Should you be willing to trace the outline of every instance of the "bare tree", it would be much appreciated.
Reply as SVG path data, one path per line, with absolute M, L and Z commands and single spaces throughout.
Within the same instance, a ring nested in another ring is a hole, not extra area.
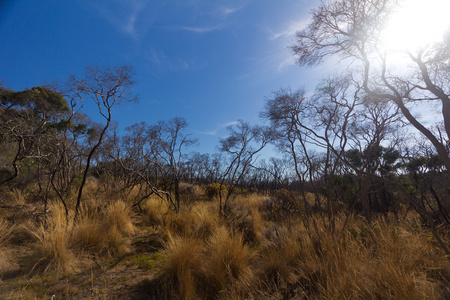
M 378 100 L 388 100 L 395 104 L 409 124 L 419 131 L 434 147 L 449 175 L 450 173 L 449 141 L 450 137 L 450 86 L 449 82 L 450 48 L 444 41 L 424 45 L 416 49 L 408 49 L 403 51 L 403 59 L 408 59 L 406 71 L 392 63 L 399 52 L 386 50 L 382 40 L 382 36 L 385 24 L 395 9 L 400 5 L 400 1 L 380 0 L 375 1 L 359 0 L 335 0 L 322 4 L 312 12 L 313 17 L 308 26 L 296 33 L 296 41 L 292 47 L 293 52 L 297 55 L 298 64 L 310 66 L 317 65 L 330 56 L 347 61 L 354 67 L 354 78 L 368 96 Z M 437 123 L 430 126 L 416 118 L 412 111 L 414 104 L 419 102 L 424 103 L 437 103 L 441 108 L 441 119 L 444 125 L 445 134 L 436 135 L 431 128 Z M 430 225 L 434 236 L 448 255 L 450 252 L 440 238 L 430 215 L 414 196 L 407 193 L 404 188 L 387 179 L 382 178 L 385 183 L 396 186 Z
M 110 125 L 112 118 L 112 109 L 115 105 L 125 101 L 130 102 L 137 101 L 137 97 L 130 95 L 131 88 L 135 85 L 135 73 L 131 66 L 123 65 L 125 66 L 91 66 L 87 68 L 83 77 L 70 76 L 68 83 L 69 89 L 74 98 L 84 102 L 87 98 L 92 101 L 97 105 L 100 115 L 105 119 L 105 123 L 99 134 L 98 139 L 88 153 L 85 167 L 80 187 L 78 193 L 75 214 L 75 219 L 78 216 L 84 187 L 91 164 L 92 159 L 94 154 L 102 142 L 106 132 Z
M 220 145 L 219 150 L 225 154 L 228 160 L 221 176 L 220 183 L 222 187 L 226 183 L 228 184 L 225 195 L 225 200 L 222 199 L 222 191 L 219 192 L 219 211 L 221 214 L 225 213 L 230 199 L 238 185 L 244 177 L 251 166 L 255 163 L 257 156 L 272 139 L 273 137 L 273 132 L 270 128 L 266 128 L 258 126 L 253 126 L 243 121 L 241 119 L 237 125 L 228 127 L 229 135 L 225 138 L 220 140 Z
M 296 41 L 292 48 L 298 59 L 299 64 L 312 66 L 321 63 L 325 58 L 336 55 L 342 59 L 350 59 L 355 67 L 355 73 L 363 89 L 370 97 L 389 100 L 396 105 L 408 122 L 427 138 L 432 143 L 450 175 L 450 161 L 448 145 L 450 134 L 450 86 L 448 78 L 448 71 L 450 64 L 450 47 L 443 42 L 439 42 L 425 46 L 417 50 L 405 50 L 405 58 L 409 60 L 407 73 L 400 68 L 390 66 L 390 62 L 396 59 L 394 51 L 386 51 L 380 38 L 385 24 L 390 15 L 398 4 L 398 1 L 382 0 L 375 1 L 357 0 L 335 0 L 321 5 L 312 12 L 313 18 L 308 27 L 296 33 Z M 442 108 L 441 113 L 447 138 L 443 141 L 437 136 L 411 112 L 411 105 L 419 101 L 438 102 Z
M 180 183 L 183 173 L 183 167 L 185 159 L 184 151 L 186 147 L 189 147 L 197 143 L 196 139 L 191 138 L 190 134 L 185 134 L 183 131 L 187 128 L 188 124 L 186 120 L 183 118 L 176 117 L 168 121 L 161 121 L 156 124 L 148 128 L 148 133 L 153 144 L 154 163 L 170 182 L 173 187 L 176 209 L 178 212 L 180 208 Z

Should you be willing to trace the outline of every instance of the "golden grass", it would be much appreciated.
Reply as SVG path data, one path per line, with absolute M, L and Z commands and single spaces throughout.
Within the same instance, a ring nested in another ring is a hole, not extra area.
M 126 236 L 134 233 L 135 227 L 132 223 L 132 214 L 130 208 L 121 200 L 111 203 L 105 207 L 103 211 L 96 209 L 90 205 L 83 206 L 80 219 L 75 225 L 73 229 L 73 244 L 79 251 L 94 254 L 122 255 L 128 253 L 130 249 L 129 245 L 130 243 Z
M 10 258 L 8 254 L 9 254 L 5 249 L 9 242 L 11 238 L 12 228 L 11 224 L 7 221 L 0 218 L 0 280 L 1 278 L 1 274 L 9 268 L 10 262 Z
M 0 248 L 8 243 L 11 237 L 12 227 L 12 226 L 8 221 L 1 218 L 0 219 Z
M 35 242 L 32 247 L 32 253 L 26 262 L 26 268 L 29 273 L 55 271 L 59 273 L 73 271 L 76 269 L 78 260 L 70 247 L 71 243 L 71 232 L 73 224 L 67 224 L 64 208 L 61 205 L 55 204 L 46 224 L 42 224 L 30 233 L 35 237 Z
M 64 208 L 58 203 L 50 203 L 52 208 L 46 221 L 37 226 L 28 226 L 28 233 L 34 240 L 32 247 L 32 252 L 26 262 L 26 270 L 31 273 L 56 271 L 58 273 L 73 272 L 83 265 L 84 258 L 99 255 L 123 255 L 130 251 L 130 240 L 126 237 L 136 231 L 132 221 L 132 214 L 130 208 L 122 201 L 112 201 L 107 206 L 102 208 L 95 205 L 95 201 L 87 201 L 82 207 L 80 215 L 75 224 L 73 220 L 73 211 L 71 211 L 68 219 L 66 219 Z
M 26 204 L 26 200 L 25 193 L 22 191 L 18 189 L 14 188 L 11 192 L 12 197 L 15 205 L 24 205 Z
M 304 245 L 300 244 L 300 240 L 296 237 L 296 232 L 288 231 L 285 227 L 279 228 L 275 225 L 272 228 L 265 230 L 266 240 L 259 254 L 257 264 L 259 275 L 262 280 L 264 285 L 271 289 L 275 290 L 281 288 L 287 289 L 288 285 L 292 285 L 298 282 L 302 274 L 301 266 L 300 264 L 303 258 L 301 251 Z
M 107 248 L 108 244 L 108 229 L 104 227 L 102 220 L 98 216 L 97 218 L 87 217 L 86 215 L 82 214 L 76 227 L 73 231 L 73 244 L 76 249 L 80 252 L 88 252 L 99 253 L 103 254 Z
M 170 208 L 167 202 L 163 200 L 156 196 L 152 196 L 147 199 L 143 206 L 143 220 L 147 225 L 151 225 L 155 226 L 164 224 L 164 217 L 170 212 Z
M 274 299 L 283 298 L 287 299 L 312 297 L 322 299 L 434 299 L 446 291 L 443 287 L 450 277 L 448 273 L 449 265 L 442 251 L 438 248 L 425 228 L 419 227 L 416 219 L 400 223 L 391 216 L 384 217 L 369 223 L 360 217 L 351 215 L 347 218 L 344 214 L 336 216 L 336 228 L 333 232 L 326 216 L 314 215 L 305 220 L 293 218 L 272 222 L 265 220 L 258 210 L 261 196 L 241 197 L 232 205 L 228 218 L 220 219 L 214 212 L 215 202 L 199 202 L 177 214 L 167 211 L 161 222 L 169 235 L 174 236 L 166 246 L 167 262 L 159 278 L 172 278 L 163 290 L 165 296 L 175 293 L 181 298 L 216 299 L 239 299 L 251 297 L 266 299 L 268 294 Z M 208 234 L 200 234 L 199 228 L 207 228 Z M 254 238 L 248 239 L 249 232 L 253 232 Z
M 169 236 L 169 240 L 166 244 L 164 253 L 165 257 L 164 264 L 161 270 L 160 279 L 165 296 L 169 299 L 171 297 L 179 299 L 197 299 L 197 286 L 203 273 L 202 254 L 202 243 L 195 239 L 189 238 L 185 239 L 180 237 L 175 237 Z
M 190 209 L 190 218 L 194 221 L 192 224 L 192 233 L 195 237 L 207 240 L 211 235 L 220 225 L 222 221 L 219 216 L 214 209 L 215 208 L 214 203 L 205 202 L 198 203 Z
M 0 272 L 8 268 L 12 246 L 31 249 L 24 271 L 35 273 L 41 272 L 73 273 L 85 267 L 87 258 L 98 255 L 108 260 L 131 251 L 131 235 L 137 232 L 138 236 L 157 233 L 164 242 L 161 254 L 163 263 L 155 265 L 146 271 L 157 272 L 153 288 L 157 287 L 159 298 L 172 299 L 399 299 L 444 299 L 449 296 L 450 265 L 442 250 L 437 245 L 427 228 L 422 227 L 420 221 L 414 213 L 409 213 L 408 218 L 400 222 L 393 216 L 387 216 L 367 222 L 363 217 L 340 214 L 336 215 L 336 228 L 332 231 L 327 217 L 321 214 L 305 217 L 271 218 L 260 212 L 262 195 L 238 196 L 230 206 L 229 214 L 225 217 L 219 217 L 217 201 L 194 201 L 177 213 L 171 210 L 167 203 L 156 197 L 147 199 L 140 214 L 131 211 L 131 204 L 116 198 L 105 199 L 103 195 L 95 194 L 94 183 L 87 194 L 92 197 L 84 201 L 77 223 L 73 223 L 73 210 L 67 223 L 64 208 L 58 203 L 49 202 L 50 211 L 44 224 L 31 219 L 20 218 L 14 226 L 8 221 L 0 219 Z M 146 251 L 138 265 L 153 266 L 152 255 Z M 145 225 L 137 228 L 134 221 Z
M 135 231 L 135 227 L 132 222 L 132 213 L 129 205 L 127 205 L 124 201 L 119 200 L 112 203 L 106 208 L 105 219 L 105 224 L 108 228 L 115 227 L 117 231 L 123 234 L 133 234 Z
M 248 246 L 243 243 L 242 233 L 231 233 L 224 227 L 220 227 L 212 235 L 208 244 L 207 253 L 207 257 L 205 257 L 206 275 L 208 279 L 215 295 L 221 295 L 226 298 L 228 292 L 244 294 L 249 291 L 255 279 L 254 273 L 252 267 L 252 261 L 253 255 Z

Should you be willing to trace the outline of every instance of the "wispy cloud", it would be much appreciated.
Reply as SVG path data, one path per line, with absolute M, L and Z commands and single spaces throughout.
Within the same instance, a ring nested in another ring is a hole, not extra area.
M 202 134 L 214 136 L 216 136 L 219 131 L 229 126 L 236 125 L 234 124 L 240 123 L 237 121 L 234 121 L 226 123 L 219 125 L 216 129 L 209 131 L 197 131 L 197 133 Z
M 286 39 L 292 39 L 297 31 L 301 30 L 307 26 L 310 20 L 309 18 L 305 18 L 305 19 L 298 21 L 294 21 L 290 22 L 282 28 L 276 31 L 270 30 L 269 37 L 270 40 L 276 40 L 281 38 Z
M 187 31 L 200 34 L 207 33 L 218 30 L 222 27 L 218 26 L 208 27 L 182 26 L 179 26 L 177 27 L 164 27 L 167 29 L 174 30 L 178 30 Z
M 101 15 L 104 18 L 119 31 L 127 35 L 136 41 L 138 38 L 138 32 L 136 27 L 136 23 L 142 12 L 145 8 L 147 4 L 144 0 L 113 0 L 106 3 L 98 1 L 92 3 Z
M 291 51 L 287 48 L 285 44 L 272 46 L 271 50 L 266 49 L 254 58 L 249 58 L 249 67 L 245 73 L 240 74 L 237 78 L 239 80 L 245 80 L 254 78 L 256 76 L 264 76 L 270 73 L 271 74 L 282 73 L 288 68 L 294 66 L 296 62 L 294 56 Z
M 260 52 L 256 54 L 253 58 L 249 59 L 251 62 L 249 70 L 245 73 L 241 74 L 237 79 L 244 79 L 253 78 L 256 74 L 277 73 L 281 73 L 290 67 L 294 66 L 296 63 L 296 59 L 289 47 L 293 40 L 296 32 L 303 29 L 309 24 L 310 18 L 308 17 L 303 17 L 298 21 L 293 21 L 293 20 L 286 22 L 281 26 L 277 26 L 279 30 L 268 29 L 264 29 L 267 40 L 266 46 L 261 48 Z
M 231 15 L 243 9 L 247 6 L 247 3 L 245 3 L 241 5 L 236 7 L 220 7 L 219 10 L 218 9 L 220 15 L 224 18 L 226 18 Z
M 171 71 L 181 71 L 190 69 L 191 63 L 179 58 L 172 58 L 168 57 L 164 51 L 151 47 L 144 51 L 143 50 L 144 57 L 147 61 L 151 63 L 157 70 L 164 71 L 170 70 Z
M 221 30 L 232 24 L 231 17 L 238 12 L 243 10 L 247 5 L 247 1 L 239 0 L 240 4 L 234 3 L 225 5 L 221 5 L 214 1 L 194 1 L 185 3 L 185 7 L 191 17 L 186 22 L 179 26 L 166 26 L 165 29 L 186 31 L 199 34 L 203 34 Z M 192 23 L 193 19 L 195 23 Z

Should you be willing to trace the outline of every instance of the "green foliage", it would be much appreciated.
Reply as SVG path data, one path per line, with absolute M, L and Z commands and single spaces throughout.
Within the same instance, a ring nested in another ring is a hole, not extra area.
M 358 167 L 362 166 L 362 156 L 360 151 L 355 149 L 350 149 L 352 150 L 348 150 L 345 154 L 346 157 L 349 161 L 352 164 L 356 167 Z
M 406 165 L 407 170 L 412 173 L 417 172 L 424 172 L 428 170 L 431 170 L 440 168 L 444 165 L 441 159 L 438 155 L 433 155 L 430 157 L 423 157 L 425 156 L 411 158 L 409 162 Z
M 40 86 L 37 87 L 33 87 L 32 89 L 24 91 L 25 95 L 23 95 L 29 99 L 29 101 L 34 102 L 36 110 L 42 113 L 45 112 L 69 112 L 70 110 L 67 101 L 63 98 L 61 94 L 54 92 L 48 88 Z
M 165 257 L 161 252 L 156 252 L 154 253 L 145 253 L 134 256 L 127 263 L 127 265 L 136 265 L 146 270 L 152 270 L 156 268 L 161 266 L 162 262 Z
M 355 167 L 359 168 L 363 167 L 369 169 L 366 171 L 373 172 L 378 171 L 382 175 L 386 175 L 398 169 L 401 165 L 400 163 L 396 163 L 400 157 L 399 151 L 393 148 L 388 148 L 378 145 L 370 145 L 362 152 L 356 149 L 353 149 L 346 151 L 345 155 L 349 162 Z M 374 168 L 379 167 L 376 169 Z
M 68 103 L 62 95 L 53 91 L 47 87 L 40 86 L 18 92 L 1 88 L 0 89 L 0 102 L 2 106 L 10 108 L 23 109 L 29 109 L 39 114 L 44 114 L 60 112 L 69 112 L 70 110 Z

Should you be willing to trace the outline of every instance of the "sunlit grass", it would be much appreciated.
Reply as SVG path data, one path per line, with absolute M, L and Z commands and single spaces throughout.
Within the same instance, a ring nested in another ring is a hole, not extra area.
M 232 202 L 225 216 L 219 214 L 217 201 L 192 201 L 177 213 L 165 201 L 152 196 L 142 205 L 143 211 L 131 208 L 133 202 L 100 195 L 83 201 L 78 220 L 73 222 L 74 211 L 70 209 L 68 220 L 61 202 L 49 202 L 50 211 L 46 220 L 21 216 L 14 225 L 8 219 L 0 218 L 0 272 L 6 272 L 11 265 L 23 265 L 23 274 L 78 274 L 89 268 L 103 266 L 106 273 L 109 266 L 145 270 L 151 278 L 145 288 L 162 299 L 260 299 L 354 299 L 414 299 L 445 298 L 446 285 L 450 277 L 450 266 L 447 259 L 427 229 L 421 226 L 420 219 L 412 212 L 402 222 L 392 215 L 376 217 L 370 222 L 357 215 L 336 214 L 334 230 L 327 216 L 322 213 L 310 215 L 291 215 L 287 218 L 272 218 L 264 209 L 262 203 L 263 195 L 240 195 Z M 15 246 L 27 251 L 26 259 L 22 262 L 10 254 Z M 158 247 L 153 244 L 158 239 Z
M 179 299 L 197 299 L 197 286 L 204 271 L 203 270 L 204 265 L 202 259 L 202 243 L 198 240 L 190 238 L 185 239 L 180 237 L 174 237 L 170 236 L 170 238 L 166 245 L 164 253 L 165 259 L 160 275 L 160 279 L 163 291 L 167 299 L 171 297 Z
M 31 233 L 35 240 L 35 242 L 32 247 L 32 253 L 26 261 L 26 268 L 30 273 L 55 271 L 59 273 L 71 271 L 75 270 L 77 266 L 77 258 L 71 248 L 70 249 L 73 224 L 67 222 L 64 209 L 61 205 L 55 204 L 54 203 L 52 213 L 45 224 L 44 223 L 34 229 Z

